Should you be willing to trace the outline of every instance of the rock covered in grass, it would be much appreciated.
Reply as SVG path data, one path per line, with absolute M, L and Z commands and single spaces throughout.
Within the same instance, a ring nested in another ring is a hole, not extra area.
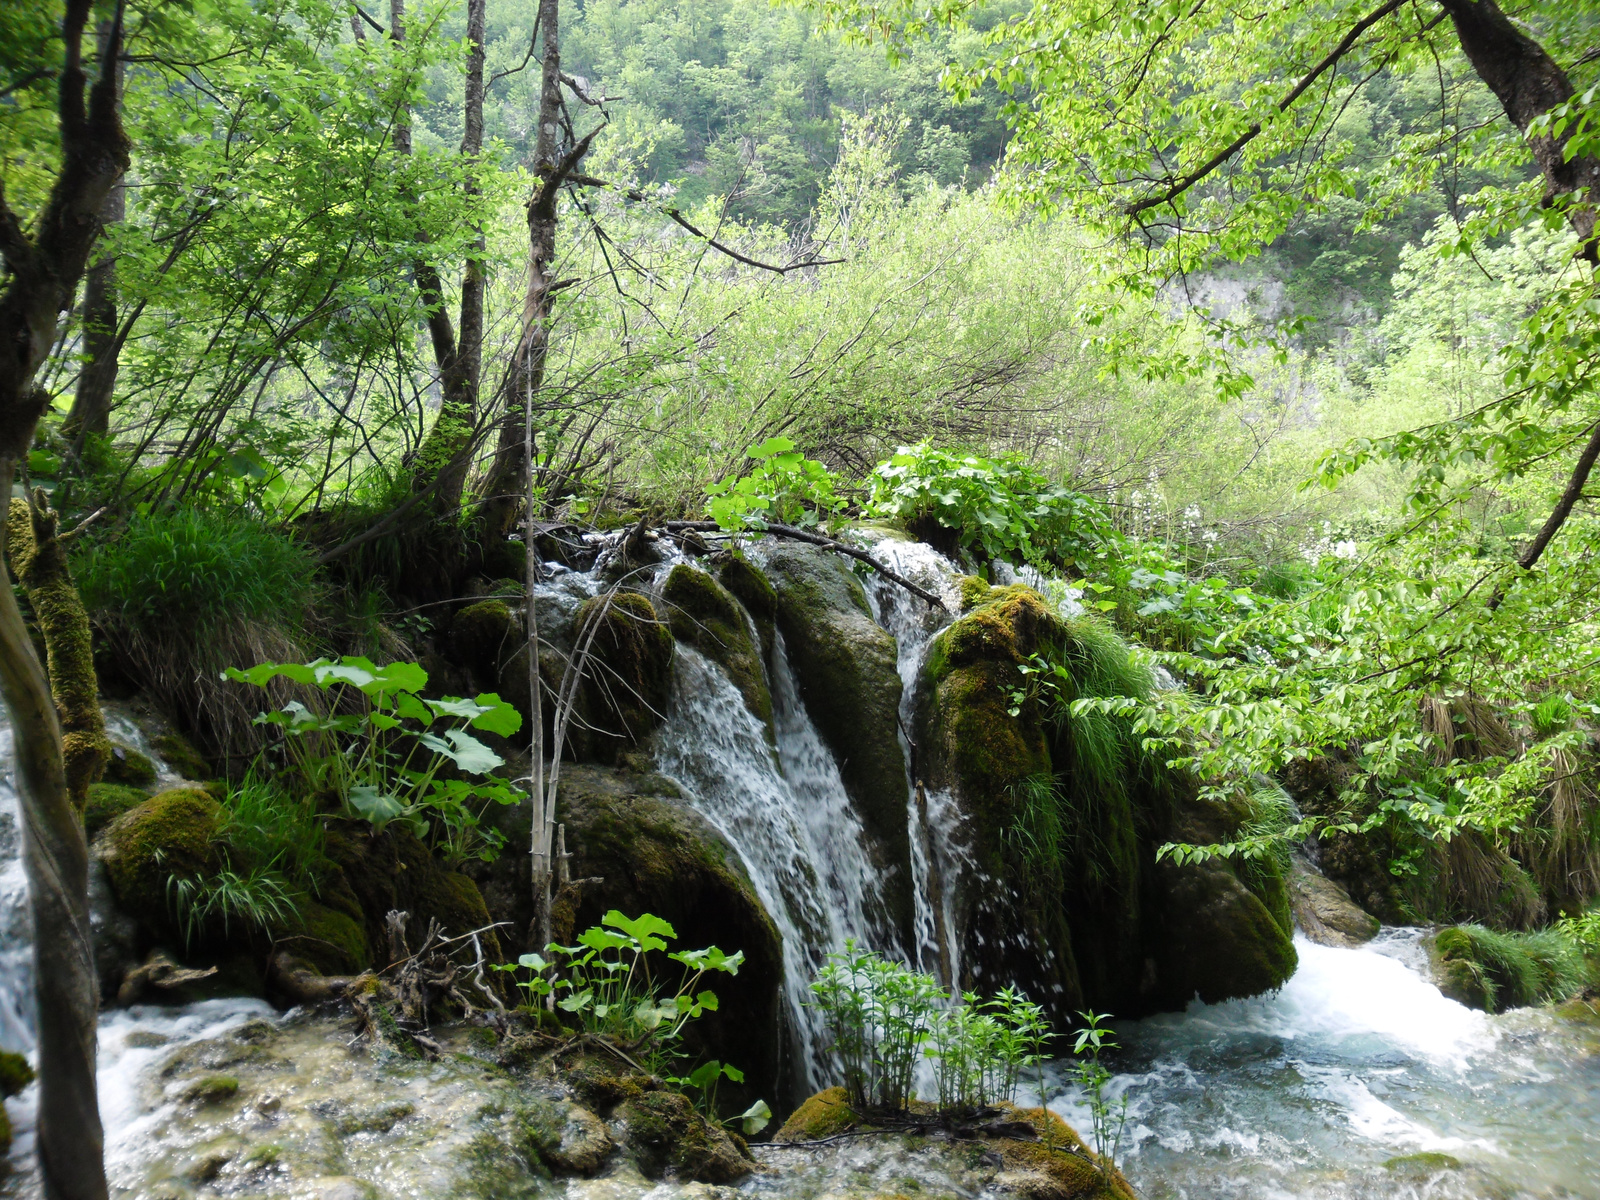
M 185 787 L 166 790 L 131 809 L 109 826 L 100 853 L 120 906 L 147 928 L 172 936 L 176 934 L 170 880 L 193 879 L 214 875 L 219 868 L 218 839 L 222 816 L 220 804 L 202 789 Z
M 994 588 L 971 577 L 961 583 L 964 612 L 930 645 L 919 686 L 915 735 L 919 772 L 931 793 L 946 793 L 959 811 L 961 847 L 975 868 L 946 883 L 968 941 L 958 955 L 966 973 L 960 988 L 1018 984 L 1067 1022 L 1084 1006 L 1128 1016 L 1184 1006 L 1196 993 L 1209 1002 L 1271 990 L 1290 976 L 1296 964 L 1284 865 L 1270 860 L 1239 867 L 1220 860 L 1182 866 L 1155 858 L 1158 847 L 1169 841 L 1207 844 L 1231 840 L 1255 815 L 1253 798 L 1225 804 L 1201 799 L 1192 781 L 1167 769 L 1123 720 L 1111 713 L 1071 711 L 1074 700 L 1148 696 L 1153 680 L 1115 631 L 1092 616 L 1064 619 L 1042 595 L 1022 584 Z
M 153 762 L 149 757 L 128 746 L 113 742 L 111 746 L 111 753 L 105 765 L 102 780 L 111 784 L 118 784 L 136 788 L 152 787 L 157 782 L 157 771 Z

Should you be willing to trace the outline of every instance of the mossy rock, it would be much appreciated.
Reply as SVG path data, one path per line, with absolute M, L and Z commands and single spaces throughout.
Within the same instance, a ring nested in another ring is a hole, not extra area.
M 672 632 L 678 641 L 691 646 L 726 670 L 752 714 L 770 727 L 772 720 L 772 701 L 763 670 L 761 650 L 752 636 L 745 613 L 734 596 L 708 573 L 682 563 L 671 570 L 661 592 Z
M 374 965 L 372 953 L 363 922 L 350 914 L 305 897 L 298 902 L 295 916 L 271 930 L 273 942 L 324 975 L 356 974 Z
M 573 625 L 575 641 L 581 646 L 597 620 L 582 690 L 583 717 L 588 728 L 574 731 L 572 737 L 580 756 L 608 762 L 640 745 L 659 725 L 667 708 L 675 643 L 671 631 L 647 596 L 634 592 L 614 592 L 587 600 L 578 608 Z
M 134 749 L 118 743 L 111 743 L 111 755 L 107 760 L 101 777 L 104 782 L 136 788 L 149 788 L 157 782 L 158 774 L 154 762 L 147 756 Z
M 445 868 L 416 836 L 392 824 L 379 833 L 363 822 L 350 821 L 328 831 L 324 850 L 338 870 L 334 877 L 325 881 L 318 908 L 330 912 L 312 912 L 327 943 L 323 962 L 370 963 L 373 948 L 387 948 L 384 919 L 390 910 L 409 912 L 408 936 L 414 945 L 424 935 L 430 919 L 436 919 L 448 936 L 461 935 L 493 924 L 477 886 L 471 878 Z M 490 962 L 502 958 L 497 932 L 491 929 L 480 935 Z M 361 926 L 366 950 L 347 924 L 334 919 L 338 914 Z M 316 962 L 309 942 L 295 944 L 293 952 Z
M 776 591 L 763 572 L 742 553 L 734 551 L 717 557 L 716 563 L 717 578 L 724 588 L 739 601 L 750 615 L 761 635 L 763 655 L 771 656 L 778 604 Z
M 170 895 L 170 879 L 207 877 L 221 868 L 217 850 L 222 811 L 216 800 L 199 788 L 175 788 L 151 797 L 116 820 L 108 829 L 100 853 L 120 906 L 149 930 L 173 933 L 175 924 Z
M 802 703 L 838 763 L 843 782 L 866 831 L 888 910 L 903 940 L 909 940 L 912 906 L 906 765 L 899 738 L 899 708 L 902 692 L 895 639 L 875 622 L 863 587 L 839 555 L 812 546 L 779 545 L 768 550 L 764 571 L 777 596 L 777 619 Z
M 485 551 L 482 565 L 483 573 L 491 578 L 501 578 L 520 581 L 525 580 L 527 551 L 523 541 L 497 538 Z M 523 586 L 519 581 L 517 587 Z
M 1298 961 L 1292 938 L 1265 904 L 1225 865 L 1214 862 L 1177 866 L 1169 862 L 1161 864 L 1162 901 L 1160 911 L 1164 933 L 1159 946 L 1160 984 L 1154 998 L 1160 1008 L 1180 1009 L 1196 996 L 1208 1004 L 1255 995 L 1280 987 L 1295 971 Z
M 503 600 L 483 600 L 464 608 L 457 613 L 450 627 L 450 640 L 458 661 L 484 680 L 495 680 L 500 663 L 518 649 L 522 639 L 509 606 Z
M 100 830 L 150 798 L 149 793 L 137 787 L 105 782 L 89 785 L 87 803 L 84 815 L 85 833 L 91 841 Z
M 0 1050 L 0 1097 L 9 1098 L 18 1095 L 36 1079 L 35 1072 L 23 1054 Z
M 215 773 L 208 759 L 183 735 L 173 730 L 164 730 L 151 738 L 151 747 L 170 769 L 184 779 L 197 782 L 213 779 Z
M 792 1113 L 773 1137 L 775 1142 L 788 1143 L 820 1140 L 856 1127 L 861 1121 L 850 1105 L 847 1090 L 840 1085 L 817 1093 L 809 1098 Z
M 685 1095 L 644 1085 L 636 1086 L 612 1116 L 626 1131 L 626 1146 L 633 1155 L 641 1173 L 654 1180 L 670 1172 L 680 1179 L 713 1184 L 731 1184 L 742 1180 L 756 1169 L 751 1157 L 719 1126 L 708 1124 Z

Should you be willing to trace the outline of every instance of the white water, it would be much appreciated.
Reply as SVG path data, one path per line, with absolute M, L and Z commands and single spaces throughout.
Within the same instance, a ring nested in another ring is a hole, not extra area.
M 1111 1095 L 1127 1097 L 1129 1118 L 1122 1152 L 1125 1171 L 1146 1198 L 1199 1197 L 1600 1197 L 1600 1028 L 1533 1009 L 1491 1018 L 1448 999 L 1420 972 L 1417 930 L 1387 930 L 1375 943 L 1358 949 L 1331 949 L 1297 937 L 1301 967 L 1277 993 L 1117 1026 L 1123 1046 Z M 1091 1113 L 1071 1090 L 1052 1107 L 1087 1133 Z M 1419 1154 L 1448 1155 L 1449 1159 L 1403 1161 Z
M 775 647 L 772 689 L 780 750 L 774 753 L 761 722 L 746 707 L 742 695 L 720 667 L 680 643 L 674 663 L 670 711 L 658 742 L 658 766 L 685 789 L 689 804 L 708 819 L 737 850 L 783 939 L 786 1007 L 797 1042 L 797 1059 L 809 1078 L 825 1066 L 819 1015 L 806 1005 L 809 979 L 849 937 L 871 944 L 877 935 L 875 877 L 862 842 L 862 825 L 850 806 L 835 763 L 798 700 L 780 637 Z

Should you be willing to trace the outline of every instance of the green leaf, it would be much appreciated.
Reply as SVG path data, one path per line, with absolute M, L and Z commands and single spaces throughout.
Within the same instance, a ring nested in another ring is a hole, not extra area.
M 772 1113 L 765 1100 L 759 1099 L 735 1119 L 741 1122 L 742 1132 L 748 1137 L 760 1133 L 772 1120 Z
M 629 918 L 614 908 L 602 918 L 602 924 L 621 930 L 639 943 L 643 951 L 666 949 L 667 943 L 662 938 L 676 939 L 677 935 L 672 925 L 664 920 L 649 913 L 642 914 L 637 918 Z

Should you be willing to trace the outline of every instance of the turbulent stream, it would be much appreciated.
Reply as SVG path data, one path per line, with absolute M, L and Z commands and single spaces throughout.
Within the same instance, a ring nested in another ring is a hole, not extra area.
M 1300 970 L 1279 992 L 1119 1026 L 1114 1094 L 1128 1099 L 1121 1161 L 1141 1195 L 1155 1198 L 1600 1197 L 1600 1021 L 1537 1009 L 1490 1018 L 1445 999 L 1428 980 L 1416 930 L 1388 930 L 1366 948 L 1340 951 L 1298 940 Z M 970 1180 L 938 1158 L 849 1141 L 826 1151 L 763 1151 L 771 1166 L 736 1188 L 652 1183 L 624 1168 L 603 1179 L 509 1187 L 492 1151 L 497 1122 L 515 1101 L 513 1083 L 458 1056 L 437 1063 L 379 1062 L 349 1042 L 348 1021 L 273 1011 L 261 1000 L 216 1000 L 186 1007 L 110 1010 L 101 1018 L 100 1087 L 113 1194 L 121 1197 L 302 1196 L 333 1200 L 564 1195 L 572 1200 L 681 1200 L 736 1193 L 804 1198 L 882 1195 L 975 1196 Z M 801 703 L 780 642 L 773 666 L 776 746 L 717 665 L 681 646 L 657 762 L 740 853 L 784 938 L 787 1008 L 797 1059 L 822 1083 L 823 1051 L 802 987 L 824 955 L 849 936 L 905 954 L 926 969 L 953 972 L 953 916 L 941 884 L 967 868 L 955 807 L 946 796 L 907 794 L 916 898 L 913 947 L 890 945 L 861 832 L 834 762 Z M 31 1052 L 30 954 L 8 728 L 0 731 L 0 1047 Z M 941 616 L 902 591 L 877 583 L 868 590 L 877 620 L 897 637 L 908 729 L 913 684 Z M 928 547 L 889 540 L 872 549 L 922 586 L 950 593 L 955 571 Z M 37 1195 L 31 1164 L 32 1090 L 6 1104 L 18 1132 L 0 1195 Z M 238 1087 L 226 1105 L 195 1105 L 196 1072 L 225 1068 Z M 1050 1103 L 1085 1133 L 1090 1123 L 1080 1096 L 1051 1076 Z M 573 602 L 593 588 L 575 574 L 558 582 Z M 114 735 L 143 749 L 136 727 L 119 717 Z

